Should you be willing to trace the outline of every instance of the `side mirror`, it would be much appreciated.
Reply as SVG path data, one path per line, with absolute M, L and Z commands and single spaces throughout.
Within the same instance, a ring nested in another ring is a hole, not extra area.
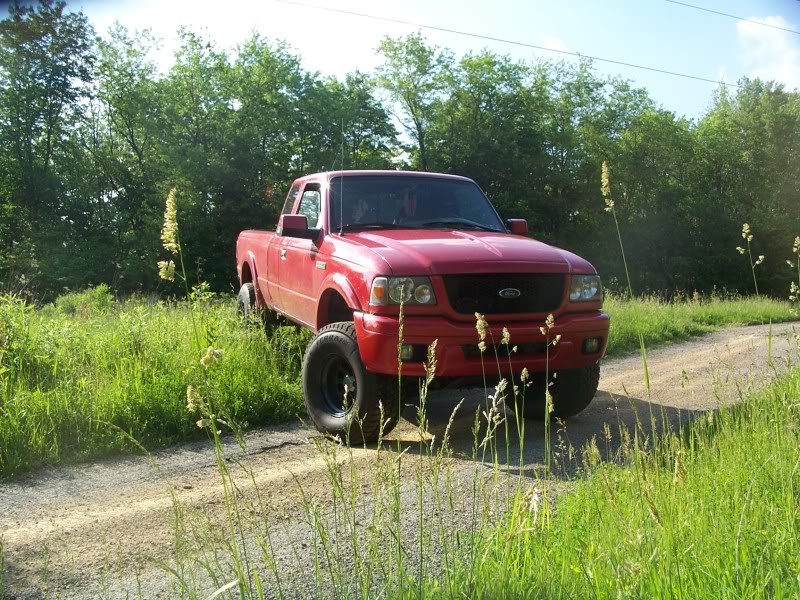
M 276 233 L 281 236 L 315 240 L 319 235 L 321 230 L 317 228 L 309 228 L 306 215 L 301 215 L 288 214 L 281 215 Z
M 507 226 L 511 233 L 518 235 L 526 235 L 528 232 L 528 225 L 526 219 L 508 219 L 506 222 Z

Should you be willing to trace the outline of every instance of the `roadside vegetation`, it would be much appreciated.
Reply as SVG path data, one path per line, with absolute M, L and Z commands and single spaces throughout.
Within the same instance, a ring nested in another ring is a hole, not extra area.
M 304 416 L 299 381 L 300 363 L 310 334 L 290 326 L 280 327 L 267 337 L 259 327 L 243 331 L 231 299 L 196 290 L 191 301 L 155 302 L 139 296 L 117 303 L 105 286 L 60 296 L 53 304 L 36 309 L 11 296 L 0 297 L 0 474 L 7 478 L 39 465 L 133 451 L 139 444 L 149 449 L 206 436 L 194 423 L 200 417 L 186 410 L 186 387 L 205 377 L 196 356 L 209 345 L 224 349 L 222 365 L 214 370 L 210 384 L 220 412 L 244 428 L 296 420 Z M 648 347 L 703 333 L 728 325 L 776 322 L 790 319 L 789 303 L 766 298 L 698 298 L 668 302 L 652 298 L 631 302 L 612 295 L 606 304 L 613 320 L 609 354 L 616 355 L 639 349 L 638 332 L 643 332 Z M 194 305 L 201 347 L 194 341 L 192 309 Z
M 573 488 L 554 503 L 545 492 L 535 501 L 521 489 L 514 507 L 501 526 L 478 531 L 472 553 L 478 560 L 453 561 L 451 570 L 398 597 L 499 598 L 797 598 L 800 593 L 800 448 L 800 371 L 796 367 L 789 375 L 735 406 L 710 413 L 692 422 L 689 428 L 655 438 L 655 448 L 648 448 L 647 436 L 641 431 L 629 432 L 620 448 L 606 452 L 603 439 L 583 450 L 582 477 L 577 479 Z
M 604 305 L 612 320 L 608 351 L 610 357 L 640 350 L 639 335 L 641 334 L 648 349 L 711 332 L 730 325 L 753 325 L 783 322 L 797 318 L 791 311 L 791 303 L 761 296 L 739 297 L 735 296 L 721 297 L 717 295 L 706 297 L 698 295 L 677 297 L 670 302 L 655 296 L 647 296 L 631 301 L 617 294 L 607 294 Z
M 199 416 L 187 411 L 187 388 L 201 376 L 200 351 L 193 335 L 192 304 L 201 316 L 196 322 L 202 341 L 224 347 L 225 359 L 207 383 L 225 414 L 242 426 L 283 422 L 296 418 L 303 404 L 298 371 L 308 335 L 293 327 L 280 327 L 267 340 L 259 328 L 244 332 L 231 303 L 201 293 L 194 300 L 175 303 L 151 302 L 139 297 L 117 304 L 106 287 L 100 287 L 60 297 L 55 303 L 36 310 L 14 297 L 0 297 L 0 476 L 10 477 L 35 465 L 133 451 L 138 444 L 151 449 L 180 441 L 206 437 L 195 423 Z

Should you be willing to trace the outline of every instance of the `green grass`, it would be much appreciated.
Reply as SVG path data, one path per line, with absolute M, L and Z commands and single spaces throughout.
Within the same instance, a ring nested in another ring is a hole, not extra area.
M 611 317 L 611 327 L 607 355 L 612 356 L 639 351 L 639 334 L 643 335 L 647 349 L 711 332 L 727 326 L 765 324 L 794 320 L 789 302 L 763 297 L 741 297 L 728 299 L 710 298 L 667 302 L 654 297 L 638 299 L 634 302 L 612 295 L 607 295 L 604 307 Z
M 544 502 L 537 513 L 520 504 L 506 517 L 505 525 L 476 533 L 475 562 L 457 562 L 449 573 L 425 583 L 422 596 L 465 598 L 688 598 L 800 598 L 800 370 L 796 370 L 741 404 L 695 421 L 686 431 L 661 437 L 654 451 L 644 452 L 636 437 L 608 462 L 603 462 L 596 447 L 587 454 L 587 477 L 579 478 L 573 490 L 551 503 Z
M 140 299 L 117 305 L 93 290 L 82 299 L 69 298 L 37 311 L 10 297 L 0 298 L 0 477 L 10 477 L 39 464 L 80 459 L 135 449 L 131 437 L 147 448 L 161 447 L 179 441 L 207 436 L 194 424 L 200 414 L 187 411 L 186 385 L 202 383 L 217 412 L 244 426 L 290 421 L 303 409 L 298 370 L 308 335 L 291 327 L 280 328 L 268 342 L 260 330 L 243 331 L 230 302 L 198 302 L 195 313 L 203 349 L 194 340 L 190 304 L 150 304 Z M 199 363 L 205 345 L 224 349 L 224 359 L 207 371 Z
M 243 427 L 290 421 L 303 413 L 298 371 L 308 334 L 290 327 L 280 328 L 268 341 L 260 331 L 242 332 L 229 299 L 211 299 L 195 302 L 195 313 L 203 348 L 195 344 L 190 303 L 148 303 L 141 299 L 115 304 L 107 288 L 100 287 L 60 297 L 55 303 L 37 311 L 10 297 L 0 298 L 0 477 L 11 477 L 35 466 L 130 451 L 136 447 L 130 438 L 150 449 L 206 435 L 194 424 L 199 415 L 186 411 L 186 385 L 202 383 L 211 390 L 217 411 Z M 632 303 L 610 298 L 606 306 L 613 319 L 608 353 L 612 355 L 638 349 L 637 331 L 643 331 L 647 347 L 699 334 L 730 324 L 775 322 L 789 318 L 789 304 L 775 300 L 748 298 L 667 304 L 651 298 Z M 206 344 L 225 350 L 224 360 L 206 373 L 198 361 Z

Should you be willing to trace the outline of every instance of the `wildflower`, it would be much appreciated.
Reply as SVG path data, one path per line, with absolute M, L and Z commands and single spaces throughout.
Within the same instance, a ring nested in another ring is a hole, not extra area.
M 174 262 L 171 260 L 167 261 L 158 261 L 159 275 L 161 279 L 168 281 L 175 281 L 175 271 L 176 267 Z
M 523 383 L 529 379 L 529 372 L 527 368 L 523 368 L 520 378 Z
M 224 354 L 223 350 L 219 349 L 215 349 L 209 346 L 200 361 L 202 366 L 207 369 L 210 365 L 220 360 Z
M 502 333 L 502 339 L 501 343 L 504 345 L 508 345 L 510 341 L 510 334 L 507 328 L 503 326 Z
M 743 255 L 746 251 L 745 249 L 739 246 L 737 246 L 736 249 L 739 253 Z
M 211 420 L 206 418 L 200 418 L 196 423 L 197 427 L 201 429 L 203 429 L 211 426 Z
M 749 224 L 745 223 L 744 222 L 742 229 L 742 238 L 746 240 L 748 243 L 752 241 L 753 237 Z
M 174 187 L 169 193 L 166 200 L 166 204 L 164 216 L 164 222 L 161 233 L 161 238 L 165 249 L 173 254 L 177 254 L 179 250 L 178 239 L 177 211 L 176 192 Z
M 475 311 L 476 323 L 476 329 L 479 335 L 481 341 L 485 340 L 486 335 L 487 323 L 483 315 Z
M 757 260 L 754 264 L 754 266 L 757 266 L 763 263 L 765 256 L 760 254 Z

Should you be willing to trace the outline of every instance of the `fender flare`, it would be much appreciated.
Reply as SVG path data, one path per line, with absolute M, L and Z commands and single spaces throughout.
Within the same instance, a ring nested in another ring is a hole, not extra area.
M 255 289 L 257 304 L 264 306 L 265 302 L 260 290 L 260 286 L 258 280 L 258 274 L 254 252 L 248 250 L 246 256 L 239 268 L 239 275 L 240 283 L 242 283 L 242 276 L 243 266 L 247 264 L 252 278 L 251 281 L 253 284 Z
M 337 292 L 345 301 L 349 308 L 355 311 L 361 311 L 362 307 L 357 295 L 346 276 L 340 273 L 333 273 L 322 282 L 317 307 L 316 322 L 320 323 L 321 310 L 323 309 L 322 300 L 326 293 L 331 290 Z

